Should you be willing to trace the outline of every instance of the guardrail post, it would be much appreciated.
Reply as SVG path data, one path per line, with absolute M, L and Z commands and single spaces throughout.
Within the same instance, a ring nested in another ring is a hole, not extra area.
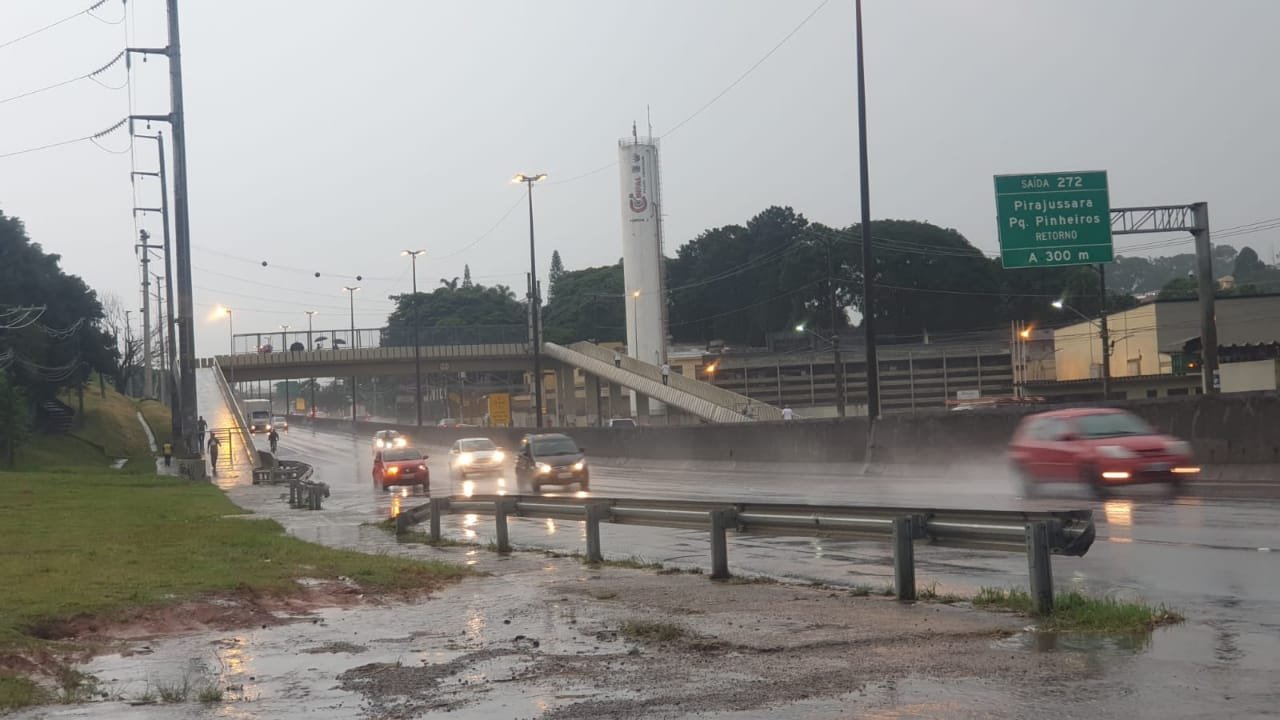
M 289 485 L 289 503 L 290 507 L 295 508 L 299 507 L 298 496 L 298 483 L 292 480 Z
M 586 547 L 587 563 L 599 563 L 603 562 L 600 533 L 600 522 L 608 513 L 608 505 L 601 503 L 592 503 L 585 506 L 586 518 Z
M 1049 524 L 1045 522 L 1034 522 L 1026 525 L 1026 540 L 1030 582 L 1030 591 L 1033 613 L 1040 616 L 1046 616 L 1052 613 L 1054 604 L 1052 570 L 1049 543 Z
M 444 498 L 432 498 L 429 502 L 429 530 L 431 542 L 438 543 L 442 541 L 441 526 L 441 521 L 442 515 L 448 511 L 449 504 L 449 500 Z
M 727 579 L 731 576 L 728 567 L 726 530 L 736 522 L 737 511 L 730 509 L 712 511 L 709 513 L 711 526 L 710 537 L 712 556 L 712 571 L 710 577 L 713 580 Z
M 495 502 L 495 520 L 497 547 L 498 553 L 511 553 L 511 548 L 509 541 L 507 515 L 514 511 L 514 501 L 509 499 L 500 499 Z
M 912 517 L 899 517 L 892 520 L 892 529 L 894 553 L 894 571 L 896 598 L 900 601 L 916 601 L 916 587 L 914 562 L 913 521 Z

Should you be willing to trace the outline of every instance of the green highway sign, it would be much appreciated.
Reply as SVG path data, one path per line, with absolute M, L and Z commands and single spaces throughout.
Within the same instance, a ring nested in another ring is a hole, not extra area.
M 999 242 L 1003 268 L 1049 267 L 1110 262 L 1114 257 L 1110 219 L 1109 195 L 1105 171 L 1077 172 L 995 176 Z

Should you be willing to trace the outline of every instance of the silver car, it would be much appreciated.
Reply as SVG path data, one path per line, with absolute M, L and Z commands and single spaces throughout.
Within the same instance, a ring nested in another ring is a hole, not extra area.
M 451 446 L 449 459 L 450 471 L 457 477 L 464 479 L 470 474 L 500 471 L 506 458 L 506 453 L 489 438 L 465 438 L 457 441 Z

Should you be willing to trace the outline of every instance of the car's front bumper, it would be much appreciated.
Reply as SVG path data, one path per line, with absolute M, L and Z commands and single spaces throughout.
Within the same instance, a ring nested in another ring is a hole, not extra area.
M 1105 485 L 1118 485 L 1183 482 L 1193 480 L 1199 476 L 1200 468 L 1191 458 L 1167 456 L 1163 457 L 1145 457 L 1121 460 L 1109 460 L 1101 462 L 1099 472 L 1101 480 Z

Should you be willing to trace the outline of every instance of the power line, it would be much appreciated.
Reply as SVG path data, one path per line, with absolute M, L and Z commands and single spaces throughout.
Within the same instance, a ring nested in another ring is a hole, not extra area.
M 0 105 L 33 96 L 86 79 L 92 79 L 102 85 L 101 81 L 97 80 L 96 76 L 105 72 L 118 63 L 125 56 L 125 51 L 121 51 L 107 63 L 92 71 L 69 79 L 16 95 L 0 99 Z M 103 84 L 107 89 L 114 90 L 123 89 L 127 85 L 122 85 L 118 87 L 113 87 Z
M 83 15 L 90 14 L 95 10 L 107 3 L 107 0 L 99 0 L 96 3 L 85 9 L 68 16 L 20 36 L 4 42 L 0 44 L 0 50 L 44 32 Z M 100 19 L 93 16 L 103 22 L 107 22 Z
M 807 24 L 814 16 L 828 4 L 829 0 L 822 0 L 809 14 L 774 46 L 731 83 L 687 117 L 661 135 L 660 139 L 668 137 L 706 110 L 731 91 L 772 56 Z
M 12 157 L 72 144 L 87 141 L 95 141 L 115 131 L 124 126 L 127 122 L 127 118 L 121 120 L 108 128 L 99 132 L 81 137 L 51 143 L 22 150 L 0 154 L 0 159 Z
M 467 245 L 455 251 L 439 256 L 433 259 L 440 260 L 447 259 L 458 255 L 474 247 L 494 232 L 517 208 L 523 204 L 525 199 L 523 193 L 516 200 L 491 227 Z

